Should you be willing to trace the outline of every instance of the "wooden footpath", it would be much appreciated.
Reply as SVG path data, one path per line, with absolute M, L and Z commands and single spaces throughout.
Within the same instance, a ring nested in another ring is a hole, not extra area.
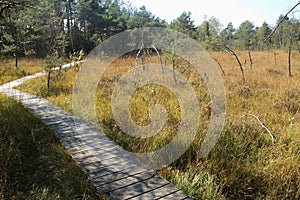
M 133 155 L 129 153 L 108 138 L 100 131 L 90 124 L 80 119 L 65 111 L 59 107 L 40 97 L 13 89 L 16 86 L 29 79 L 44 75 L 44 73 L 39 73 L 34 75 L 25 77 L 0 86 L 0 93 L 4 93 L 10 97 L 18 100 L 31 112 L 54 130 L 58 138 L 77 163 L 86 174 L 88 178 L 92 181 L 97 190 L 106 196 L 110 199 L 192 199 L 184 193 L 159 175 L 153 170 L 144 164 Z

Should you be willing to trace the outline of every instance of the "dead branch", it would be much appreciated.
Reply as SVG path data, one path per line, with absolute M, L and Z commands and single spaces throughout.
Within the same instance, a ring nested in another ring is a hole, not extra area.
M 275 141 L 275 138 L 273 134 L 271 132 L 264 124 L 256 115 L 252 114 L 248 114 L 244 115 L 241 117 L 250 116 L 256 119 L 261 126 L 263 128 L 267 131 L 271 138 L 272 142 L 273 145 Z
M 250 68 L 252 71 L 253 62 L 250 50 L 249 49 L 248 53 L 250 64 Z
M 280 25 L 287 17 L 299 4 L 300 6 L 300 0 L 296 5 L 291 8 L 285 15 L 277 24 L 270 34 L 263 40 L 263 43 L 265 43 L 268 39 L 272 37 L 272 36 L 276 31 L 279 27 Z
M 142 53 L 142 57 L 141 55 L 143 69 L 145 72 L 145 53 L 144 38 L 144 29 L 141 36 L 141 46 L 137 54 L 136 55 L 136 67 L 138 67 L 138 60 L 141 53 Z
M 164 75 L 164 67 L 161 56 L 159 52 L 155 46 L 154 45 L 150 46 L 155 50 L 159 58 L 160 63 L 161 65 L 162 71 L 163 77 Z
M 241 63 L 236 53 L 231 49 L 225 45 L 224 46 L 236 59 L 240 67 L 240 68 L 242 75 L 243 80 L 245 83 L 245 80 L 244 71 Z
M 288 73 L 289 77 L 292 77 L 291 66 L 291 58 L 292 44 L 292 37 L 290 37 L 290 41 L 288 49 Z
M 218 65 L 223 75 L 226 76 L 225 71 L 224 72 L 223 68 L 220 63 L 217 59 L 212 57 L 212 58 Z

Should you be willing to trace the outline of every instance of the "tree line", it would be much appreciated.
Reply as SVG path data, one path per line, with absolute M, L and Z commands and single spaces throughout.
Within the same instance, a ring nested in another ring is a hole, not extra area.
M 0 55 L 6 57 L 18 56 L 21 57 L 44 57 L 48 55 L 54 55 L 57 57 L 65 57 L 82 50 L 88 53 L 102 41 L 117 33 L 133 28 L 150 26 L 163 27 L 168 27 L 188 35 L 201 43 L 203 47 L 209 50 L 222 50 L 226 46 L 236 49 L 243 50 L 263 50 L 275 48 L 276 49 L 281 48 L 286 49 L 293 45 L 300 51 L 299 43 L 300 39 L 300 21 L 294 17 L 285 19 L 282 14 L 277 21 L 283 21 L 274 34 L 266 40 L 265 39 L 272 32 L 272 28 L 269 24 L 264 23 L 259 27 L 255 27 L 253 23 L 247 20 L 241 24 L 236 29 L 231 22 L 224 28 L 222 24 L 214 17 L 207 18 L 198 26 L 195 25 L 190 12 L 184 12 L 177 18 L 173 20 L 170 24 L 149 12 L 144 6 L 138 9 L 119 0 L 38 0 L 34 1 L 18 0 L 0 0 L 1 11 L 0 20 Z
M 256 27 L 253 23 L 248 20 L 242 22 L 238 28 L 234 28 L 232 22 L 228 23 L 224 29 L 222 24 L 214 17 L 206 19 L 198 26 L 194 26 L 194 21 L 191 20 L 191 12 L 184 12 L 178 18 L 171 22 L 170 27 L 174 29 L 187 34 L 201 43 L 204 48 L 211 50 L 218 50 L 223 49 L 224 45 L 241 50 L 264 50 L 273 48 L 278 49 L 287 49 L 292 41 L 299 51 L 300 31 L 300 21 L 294 17 L 290 18 L 280 15 L 277 22 L 282 21 L 275 33 L 269 39 L 268 37 L 271 33 L 273 28 L 268 23 L 264 22 L 260 27 Z

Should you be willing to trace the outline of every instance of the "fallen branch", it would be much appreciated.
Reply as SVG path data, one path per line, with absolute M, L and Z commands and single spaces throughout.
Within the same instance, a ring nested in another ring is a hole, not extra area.
M 273 145 L 275 141 L 275 137 L 274 136 L 271 132 L 264 124 L 256 115 L 252 114 L 247 114 L 245 115 L 244 115 L 241 117 L 250 116 L 256 119 L 258 122 L 262 127 L 263 128 L 267 131 L 271 138 L 272 142 Z

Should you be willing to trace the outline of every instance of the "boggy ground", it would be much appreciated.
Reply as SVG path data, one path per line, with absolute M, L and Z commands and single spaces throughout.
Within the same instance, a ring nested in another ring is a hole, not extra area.
M 288 77 L 287 64 L 288 55 L 283 51 L 273 52 L 262 51 L 252 53 L 253 66 L 250 70 L 248 52 L 237 52 L 245 72 L 245 81 L 243 81 L 239 67 L 234 57 L 228 53 L 222 52 L 210 52 L 211 57 L 217 59 L 226 74 L 222 75 L 225 85 L 226 91 L 226 123 L 218 142 L 207 158 L 199 159 L 197 154 L 208 128 L 210 104 L 209 92 L 201 76 L 195 74 L 192 70 L 188 71 L 183 70 L 188 63 L 184 61 L 177 60 L 176 68 L 189 78 L 191 84 L 195 89 L 201 108 L 198 134 L 190 147 L 182 157 L 171 165 L 160 170 L 160 174 L 190 195 L 198 199 L 295 199 L 300 198 L 299 186 L 300 182 L 300 117 L 299 113 L 300 105 L 300 61 L 298 52 L 292 52 L 292 77 Z M 149 121 L 148 108 L 155 103 L 160 103 L 167 109 L 168 115 L 165 126 L 157 136 L 140 140 L 134 139 L 126 135 L 116 126 L 110 107 L 110 96 L 114 86 L 123 73 L 134 67 L 135 59 L 123 57 L 115 61 L 101 78 L 98 84 L 96 107 L 98 120 L 105 133 L 111 138 L 129 151 L 140 152 L 158 149 L 167 144 L 176 133 L 180 119 L 180 110 L 175 96 L 169 91 L 160 86 L 150 85 L 141 88 L 133 95 L 130 109 L 132 118 L 138 125 L 147 125 Z M 72 112 L 72 92 L 77 70 L 73 68 L 63 72 L 62 76 L 58 77 L 54 73 L 51 88 L 47 90 L 45 77 L 38 78 L 24 83 L 20 88 L 25 91 L 43 96 L 53 102 L 71 112 Z M 147 57 L 146 62 L 158 62 L 157 56 L 152 55 Z M 271 133 L 275 137 L 272 141 Z

